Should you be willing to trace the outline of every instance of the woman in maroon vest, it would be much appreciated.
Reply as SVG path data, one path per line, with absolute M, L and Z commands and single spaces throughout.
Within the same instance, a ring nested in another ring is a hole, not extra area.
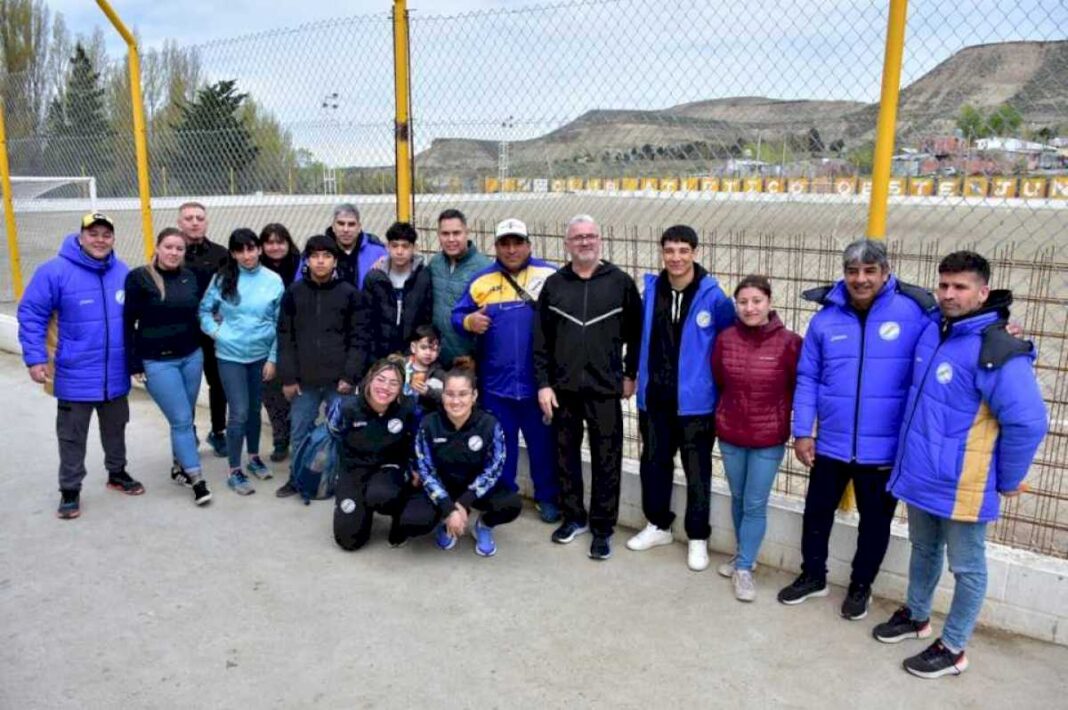
M 756 598 L 752 572 L 766 528 L 768 498 L 790 434 L 790 414 L 802 337 L 786 328 L 771 307 L 771 284 L 765 276 L 749 275 L 740 282 L 734 292 L 738 320 L 716 338 L 711 365 L 719 393 L 715 425 L 726 474 L 732 494 L 732 516 L 737 542 L 736 556 L 719 567 L 719 573 L 732 579 L 736 597 L 743 602 Z

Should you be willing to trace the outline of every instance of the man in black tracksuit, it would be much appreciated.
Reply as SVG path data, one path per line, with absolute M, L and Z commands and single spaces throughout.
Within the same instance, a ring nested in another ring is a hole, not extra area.
M 317 234 L 308 240 L 304 253 L 304 278 L 295 282 L 286 290 L 281 303 L 278 330 L 278 375 L 282 382 L 283 393 L 291 403 L 291 441 L 295 452 L 311 431 L 324 402 L 329 406 L 338 395 L 350 393 L 369 365 L 366 314 L 361 295 L 352 284 L 338 279 L 335 272 L 338 250 L 332 239 Z M 285 498 L 296 493 L 292 477 L 275 494 Z
M 201 203 L 188 202 L 179 206 L 177 223 L 186 241 L 185 266 L 195 275 L 198 299 L 202 298 L 212 278 L 228 259 L 228 250 L 223 246 L 210 241 L 206 235 L 207 226 L 206 209 Z M 225 457 L 227 453 L 225 433 L 226 425 L 226 399 L 219 374 L 213 339 L 201 332 L 197 332 L 203 355 L 203 372 L 208 383 L 211 427 L 207 440 L 214 450 L 216 456 Z
M 592 218 L 582 214 L 569 221 L 565 245 L 572 261 L 547 279 L 540 294 L 534 338 L 534 368 L 539 387 L 539 404 L 545 416 L 552 419 L 557 443 L 557 470 L 560 480 L 563 523 L 552 535 L 553 542 L 567 543 L 592 528 L 591 558 L 602 560 L 611 557 L 610 540 L 618 515 L 622 458 L 623 423 L 620 399 L 633 396 L 640 347 L 642 316 L 640 296 L 632 278 L 617 267 L 600 259 L 601 243 L 600 230 Z M 591 455 L 591 496 L 589 517 L 583 503 L 583 483 L 580 453 L 584 421 L 589 432 Z
M 421 256 L 415 253 L 416 230 L 408 223 L 397 222 L 386 231 L 388 257 L 375 265 L 368 274 L 364 282 L 363 291 L 368 309 L 372 359 L 376 360 L 392 353 L 408 354 L 411 339 L 416 327 L 432 323 L 432 281 L 430 273 Z

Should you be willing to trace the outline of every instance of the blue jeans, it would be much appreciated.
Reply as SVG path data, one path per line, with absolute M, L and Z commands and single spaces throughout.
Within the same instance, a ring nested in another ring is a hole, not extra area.
M 290 443 L 294 462 L 296 453 L 306 437 L 310 434 L 319 416 L 321 407 L 325 403 L 328 410 L 331 405 L 340 395 L 337 390 L 335 385 L 311 387 L 302 385 L 300 394 L 296 395 L 290 402 Z M 292 476 L 292 461 L 291 463 L 291 478 Z
M 497 396 L 483 391 L 481 401 L 482 407 L 498 419 L 505 436 L 506 457 L 500 480 L 512 492 L 519 490 L 516 483 L 519 451 L 518 436 L 521 430 L 526 443 L 530 474 L 534 486 L 535 500 L 558 505 L 559 487 L 553 460 L 554 442 L 552 428 L 543 422 L 543 416 L 536 398 L 516 399 Z
M 773 483 L 785 452 L 785 445 L 762 448 L 750 448 L 735 446 L 721 440 L 719 445 L 732 497 L 732 519 L 736 535 L 737 545 L 735 568 L 741 570 L 752 570 L 766 530 L 768 500 Z
M 911 550 L 907 604 L 912 620 L 924 620 L 930 618 L 933 595 L 942 573 L 944 547 L 948 555 L 949 567 L 955 578 L 955 588 L 949 612 L 945 620 L 941 639 L 946 645 L 957 651 L 964 650 L 972 634 L 984 600 L 987 584 L 987 567 L 985 553 L 986 523 L 955 521 L 930 514 L 910 504 L 908 510 L 908 521 Z
M 242 442 L 246 443 L 249 456 L 258 455 L 261 429 L 262 370 L 266 361 L 262 360 L 250 363 L 239 363 L 218 359 L 218 365 L 220 377 L 226 396 L 228 415 L 226 431 L 229 465 L 231 469 L 241 469 Z
M 201 473 L 201 466 L 194 428 L 195 409 L 203 368 L 203 355 L 199 348 L 185 357 L 168 360 L 144 360 L 145 385 L 150 395 L 157 404 L 170 424 L 172 455 L 186 473 L 192 475 Z

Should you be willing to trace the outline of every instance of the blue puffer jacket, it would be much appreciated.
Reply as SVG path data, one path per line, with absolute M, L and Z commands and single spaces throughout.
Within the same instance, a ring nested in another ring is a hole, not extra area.
M 712 371 L 711 358 L 717 334 L 734 323 L 736 316 L 733 304 L 720 287 L 716 278 L 706 273 L 699 283 L 682 328 L 678 368 L 678 415 L 685 416 L 712 414 L 716 409 L 717 393 Z M 652 329 L 656 298 L 656 286 L 659 275 L 647 273 L 644 278 L 643 305 L 643 324 L 637 387 L 637 403 L 640 410 L 646 410 L 646 391 L 648 382 L 649 340 Z
M 237 291 L 239 298 L 236 304 L 222 298 L 217 275 L 212 280 L 200 304 L 199 315 L 201 330 L 214 339 L 217 359 L 239 363 L 250 363 L 265 359 L 274 364 L 277 360 L 277 327 L 280 304 L 283 293 L 282 279 L 272 271 L 259 265 L 251 270 L 239 269 Z M 221 322 L 216 322 L 215 313 L 221 314 Z
M 112 253 L 103 261 L 94 260 L 80 248 L 77 233 L 66 236 L 57 257 L 37 268 L 18 306 L 19 337 L 25 364 L 29 366 L 47 363 L 46 336 L 52 314 L 57 314 L 58 342 L 55 354 L 54 392 L 57 399 L 73 401 L 95 401 L 110 400 L 127 394 L 131 388 L 125 360 L 123 312 L 125 279 L 129 268 Z
M 817 437 L 816 450 L 819 455 L 838 460 L 866 465 L 889 466 L 894 462 L 911 375 L 915 346 L 924 329 L 939 317 L 935 301 L 926 290 L 898 281 L 892 274 L 863 319 L 851 306 L 844 281 L 804 293 L 805 299 L 823 304 L 823 308 L 812 319 L 805 335 L 798 367 L 792 428 L 794 437 Z
M 928 325 L 917 347 L 899 454 L 888 488 L 897 498 L 939 517 L 968 522 L 991 522 L 999 515 L 999 492 L 1015 491 L 1024 479 L 1047 428 L 1047 413 L 1033 369 L 1035 353 L 1031 343 L 1011 337 L 1004 329 L 1012 296 L 1006 291 L 993 291 L 983 311 L 944 326 Z
M 533 362 L 533 343 L 534 321 L 537 312 L 534 304 L 525 302 L 503 276 L 504 268 L 499 261 L 495 261 L 472 278 L 462 298 L 456 303 L 452 313 L 452 326 L 457 332 L 468 333 L 467 317 L 484 307 L 493 324 L 486 332 L 476 338 L 480 383 L 484 390 L 496 396 L 518 400 L 536 397 L 537 391 Z M 554 265 L 532 257 L 512 279 L 533 299 L 537 299 L 547 278 L 556 271 Z

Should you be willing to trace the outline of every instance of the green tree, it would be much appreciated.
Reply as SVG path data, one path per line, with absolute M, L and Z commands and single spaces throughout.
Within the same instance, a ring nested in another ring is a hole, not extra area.
M 1011 105 L 1006 103 L 999 106 L 993 110 L 987 118 L 986 123 L 990 135 L 1006 137 L 1015 135 L 1022 123 L 1022 117 L 1018 110 Z
M 969 141 L 987 137 L 989 134 L 987 123 L 980 111 L 970 104 L 965 104 L 961 108 L 956 120 L 957 127 Z
M 235 80 L 223 80 L 198 90 L 194 100 L 180 104 L 180 117 L 174 128 L 174 137 L 166 163 L 173 171 L 174 178 L 180 189 L 190 194 L 224 194 L 231 191 L 231 186 L 245 185 L 246 172 L 259 153 L 241 110 L 248 94 L 238 93 Z
M 78 175 L 103 175 L 109 172 L 113 163 L 109 140 L 113 133 L 106 106 L 105 93 L 100 77 L 84 47 L 78 42 L 71 58 L 63 91 L 51 101 L 47 112 L 45 157 L 47 168 L 55 174 Z

